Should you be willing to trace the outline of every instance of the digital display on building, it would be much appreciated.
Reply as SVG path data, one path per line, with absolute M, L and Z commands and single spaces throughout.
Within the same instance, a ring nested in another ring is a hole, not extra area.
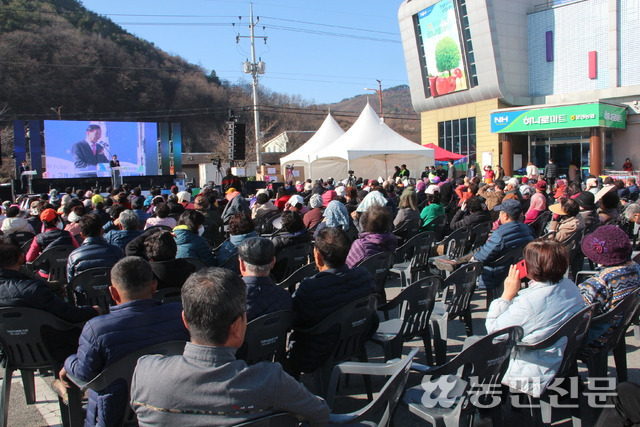
M 454 0 L 442 0 L 416 14 L 419 37 L 422 51 L 428 89 L 426 96 L 441 96 L 446 94 L 468 89 L 468 79 L 467 75 L 464 50 L 460 38 L 460 29 L 459 22 L 456 16 L 456 9 Z

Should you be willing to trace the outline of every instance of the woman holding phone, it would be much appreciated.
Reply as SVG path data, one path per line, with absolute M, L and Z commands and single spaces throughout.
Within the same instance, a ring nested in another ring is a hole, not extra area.
M 571 280 L 563 278 L 569 263 L 567 249 L 559 242 L 549 239 L 537 239 L 527 244 L 524 250 L 524 264 L 512 265 L 505 283 L 502 296 L 491 303 L 486 320 L 486 326 L 488 334 L 510 326 L 520 325 L 525 331 L 521 342 L 533 344 L 546 339 L 576 313 L 586 306 L 579 290 Z M 538 398 L 553 378 L 562 360 L 562 351 L 567 341 L 562 339 L 552 347 L 542 350 L 531 350 L 517 349 L 512 353 L 508 369 L 501 383 Z M 530 278 L 529 286 L 525 289 L 521 289 L 521 276 Z

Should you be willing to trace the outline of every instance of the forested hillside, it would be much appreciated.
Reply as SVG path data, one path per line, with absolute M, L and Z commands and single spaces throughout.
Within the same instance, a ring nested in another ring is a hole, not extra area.
M 227 152 L 224 123 L 231 108 L 247 123 L 247 156 L 253 152 L 252 100 L 249 86 L 222 81 L 215 74 L 156 48 L 153 44 L 132 35 L 108 19 L 87 10 L 77 0 L 0 0 L 0 117 L 4 130 L 2 134 L 2 155 L 5 159 L 11 155 L 11 133 L 7 129 L 15 119 L 56 119 L 73 120 L 103 119 L 108 120 L 132 120 L 182 123 L 185 152 L 211 152 L 224 158 Z M 299 96 L 282 95 L 261 87 L 261 126 L 265 141 L 286 130 L 315 130 L 322 122 L 329 106 L 315 106 Z M 348 128 L 364 104 L 354 99 L 345 105 L 346 100 L 332 107 L 332 112 L 342 126 Z M 399 103 L 389 98 L 385 103 L 385 112 L 416 115 L 405 105 L 410 105 L 408 88 L 400 86 L 400 92 L 393 88 L 385 91 L 384 95 L 404 92 L 405 99 Z M 418 120 L 396 121 L 390 118 L 387 122 L 395 129 L 416 142 L 419 125 Z M 373 96 L 372 103 L 377 109 L 377 97 Z

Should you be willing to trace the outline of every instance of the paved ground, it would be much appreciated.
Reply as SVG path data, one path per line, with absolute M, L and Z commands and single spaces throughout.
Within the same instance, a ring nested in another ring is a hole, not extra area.
M 48 426 L 61 424 L 57 398 L 48 386 L 53 376 L 44 377 L 36 376 L 36 404 L 26 406 L 19 373 L 13 378 L 11 398 L 9 408 L 9 426 Z M 356 410 L 366 405 L 363 382 L 359 376 L 352 376 L 349 386 L 341 385 L 334 407 L 335 413 L 344 413 Z M 629 380 L 640 383 L 640 340 L 630 333 L 627 337 L 627 358 L 629 370 Z M 475 293 L 473 301 L 473 325 L 474 333 L 480 335 L 485 334 L 484 320 L 486 313 L 484 291 L 479 290 Z M 464 325 L 461 321 L 456 320 L 449 322 L 449 339 L 448 350 L 449 358 L 459 352 L 466 337 Z M 526 410 L 517 414 L 504 407 L 505 425 L 516 425 L 527 426 L 532 424 Z M 425 424 L 419 418 L 408 412 L 406 408 L 399 406 L 394 422 L 397 426 Z M 582 425 L 586 427 L 592 426 L 598 413 L 589 409 L 586 400 L 582 399 L 581 406 Z M 570 415 L 568 410 L 554 411 L 554 425 L 570 425 Z M 369 342 L 367 349 L 371 362 L 383 362 L 381 348 Z M 417 361 L 424 363 L 425 357 L 420 340 L 405 345 L 404 354 L 410 352 L 410 346 L 420 346 Z M 399 291 L 398 280 L 389 280 L 388 285 L 388 298 L 393 298 Z M 423 375 L 412 373 L 407 386 L 414 386 L 420 384 Z M 609 357 L 609 376 L 615 377 L 613 357 Z M 374 390 L 380 390 L 383 381 L 373 381 Z M 580 369 L 582 376 L 586 377 L 585 367 L 581 364 Z M 311 386 L 311 379 L 303 377 L 303 381 Z

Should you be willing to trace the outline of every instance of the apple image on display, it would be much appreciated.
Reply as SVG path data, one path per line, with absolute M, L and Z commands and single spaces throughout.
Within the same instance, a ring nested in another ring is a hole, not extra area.
M 449 85 L 450 89 L 449 92 L 454 92 L 456 89 L 456 77 L 452 76 L 451 75 L 448 79 L 449 81 Z
M 428 76 L 429 82 L 429 86 L 432 98 L 438 96 L 438 92 L 436 88 L 436 82 L 438 78 L 437 76 Z
M 462 76 L 462 70 L 461 72 L 460 68 L 456 68 L 453 73 L 456 76 L 454 77 L 461 78 Z
M 436 81 L 436 89 L 438 93 L 438 95 L 442 95 L 446 94 L 450 92 L 450 83 L 448 78 L 446 77 L 438 77 Z

